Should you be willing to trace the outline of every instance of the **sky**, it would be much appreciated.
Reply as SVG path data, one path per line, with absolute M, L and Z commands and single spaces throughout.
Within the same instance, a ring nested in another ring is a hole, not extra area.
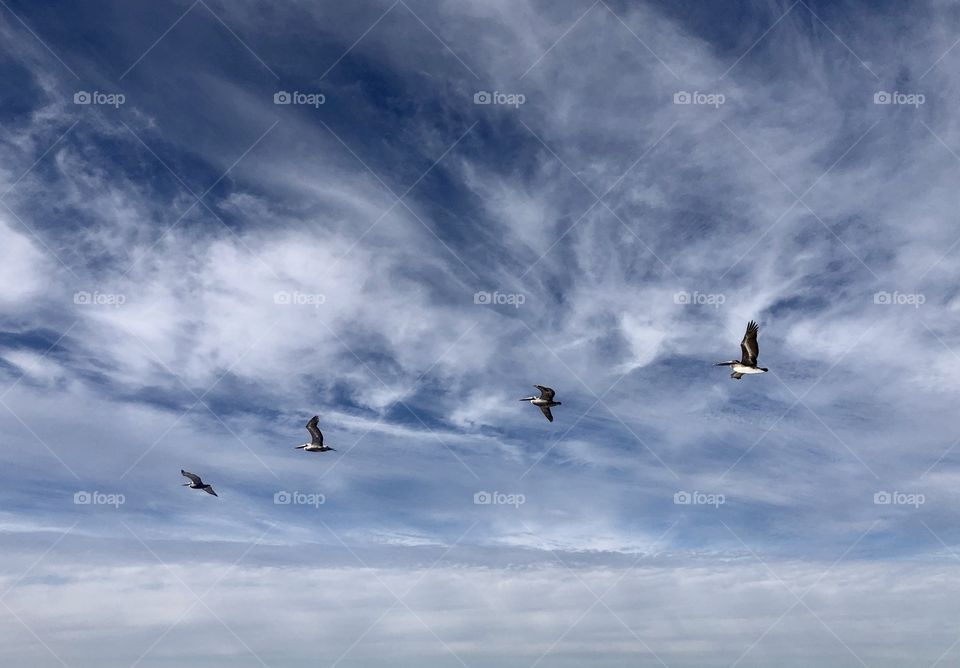
M 943 667 L 960 661 L 960 432 L 955 426 L 960 374 L 960 232 L 956 216 L 960 153 L 960 8 L 951 2 L 776 1 L 481 0 L 88 2 L 0 0 L 0 665 L 38 667 L 580 667 Z M 727 367 L 750 319 L 758 321 L 762 375 L 731 380 Z M 536 383 L 557 389 L 554 423 L 524 402 Z M 332 453 L 296 451 L 315 413 Z M 200 474 L 219 496 L 181 487 L 180 468 Z

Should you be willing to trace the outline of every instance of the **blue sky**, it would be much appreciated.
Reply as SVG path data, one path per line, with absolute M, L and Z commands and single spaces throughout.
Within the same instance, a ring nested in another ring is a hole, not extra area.
M 958 661 L 958 492 L 960 449 L 954 408 L 960 369 L 956 181 L 960 167 L 958 10 L 950 3 L 778 2 L 741 3 L 490 0 L 482 2 L 24 2 L 4 0 L 0 9 L 0 639 L 0 662 L 20 666 L 314 666 L 936 666 Z M 772 373 L 735 382 L 712 363 L 732 358 L 748 319 L 760 322 L 761 361 Z M 522 402 L 536 382 L 557 388 L 553 424 Z M 296 452 L 314 413 L 335 453 Z M 181 467 L 201 474 L 220 498 L 181 488 Z

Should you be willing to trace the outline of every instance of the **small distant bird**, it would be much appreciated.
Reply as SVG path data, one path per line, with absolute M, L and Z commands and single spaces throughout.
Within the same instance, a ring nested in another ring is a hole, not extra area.
M 304 449 L 305 451 L 316 452 L 337 451 L 333 448 L 324 446 L 323 436 L 318 427 L 319 416 L 313 416 L 307 424 L 306 428 L 309 432 L 312 438 L 311 442 L 296 446 L 296 449 Z
M 218 496 L 211 485 L 203 483 L 200 477 L 194 474 L 181 469 L 181 474 L 192 481 L 189 483 L 183 483 L 182 486 L 188 486 L 193 489 L 200 489 L 214 496 Z
M 733 370 L 730 377 L 738 380 L 744 375 L 766 373 L 768 368 L 757 366 L 757 361 L 759 350 L 757 341 L 758 327 L 757 323 L 752 320 L 747 325 L 745 334 L 741 342 L 741 360 L 734 360 L 716 364 L 716 366 L 730 366 Z
M 548 387 L 537 385 L 533 385 L 541 392 L 539 397 L 533 396 L 521 399 L 519 401 L 528 401 L 539 407 L 548 421 L 553 422 L 553 417 L 550 408 L 553 406 L 558 406 L 562 403 L 553 401 L 555 395 L 555 391 Z

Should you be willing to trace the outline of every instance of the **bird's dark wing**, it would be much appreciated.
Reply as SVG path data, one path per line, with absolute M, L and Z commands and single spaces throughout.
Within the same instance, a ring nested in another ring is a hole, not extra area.
M 319 416 L 313 416 L 306 426 L 306 428 L 309 432 L 312 438 L 312 444 L 317 445 L 323 445 L 323 436 L 317 425 L 318 425 Z
M 534 385 L 539 390 L 541 394 L 540 398 L 548 401 L 552 401 L 555 395 L 555 391 L 551 388 L 538 385 Z
M 200 477 L 192 473 L 188 472 L 184 470 L 181 470 L 181 474 L 191 480 L 195 484 L 199 485 L 203 483 Z
M 747 326 L 746 331 L 741 343 L 741 353 L 742 351 L 741 363 L 748 366 L 756 366 L 759 351 L 757 339 L 758 329 L 757 323 L 751 320 Z
M 211 486 L 208 485 L 204 487 L 204 491 L 205 491 L 209 494 L 216 496 L 218 496 Z
M 553 417 L 549 406 L 540 406 L 541 411 L 548 420 L 548 421 L 553 422 Z

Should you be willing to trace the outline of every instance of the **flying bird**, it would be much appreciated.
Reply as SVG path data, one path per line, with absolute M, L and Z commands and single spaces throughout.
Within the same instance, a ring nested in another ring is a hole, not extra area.
M 296 449 L 303 449 L 310 452 L 318 452 L 335 451 L 335 449 L 324 445 L 322 432 L 318 428 L 319 417 L 315 415 L 311 418 L 306 427 L 311 436 L 311 442 L 296 446 Z
M 553 422 L 553 417 L 550 408 L 553 406 L 558 406 L 562 403 L 553 401 L 556 392 L 551 388 L 539 385 L 534 385 L 540 392 L 539 397 L 535 396 L 520 399 L 520 401 L 529 401 L 532 405 L 538 406 L 548 421 Z
M 189 483 L 183 483 L 182 486 L 188 486 L 193 489 L 200 489 L 214 496 L 218 496 L 211 485 L 203 483 L 200 477 L 194 474 L 181 469 L 181 474 L 192 481 Z
M 741 359 L 718 363 L 714 366 L 730 366 L 733 370 L 730 377 L 738 380 L 744 375 L 766 373 L 768 368 L 757 366 L 757 361 L 759 350 L 757 341 L 758 327 L 757 323 L 751 319 L 747 326 L 745 334 L 741 342 Z

